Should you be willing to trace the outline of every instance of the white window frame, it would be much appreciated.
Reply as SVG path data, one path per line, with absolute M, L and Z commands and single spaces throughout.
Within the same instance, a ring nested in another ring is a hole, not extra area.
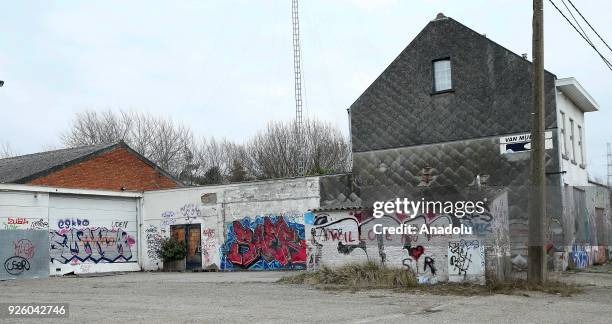
M 579 125 L 577 125 L 578 131 L 578 145 L 580 156 L 580 166 L 582 167 L 585 165 L 584 160 L 584 152 L 583 133 L 582 135 L 583 130 L 581 126 Z
M 432 73 L 433 79 L 432 88 L 434 93 L 441 92 L 449 91 L 453 89 L 452 78 L 452 64 L 450 58 L 440 58 L 432 61 Z
M 561 117 L 561 131 L 560 129 L 562 141 L 562 152 L 563 158 L 568 158 L 567 140 L 566 135 L 566 128 L 565 113 L 562 111 L 560 111 Z
M 575 140 L 574 121 L 572 118 L 569 119 L 570 123 L 570 139 L 572 147 L 572 154 L 571 159 L 572 163 L 576 164 L 576 155 Z

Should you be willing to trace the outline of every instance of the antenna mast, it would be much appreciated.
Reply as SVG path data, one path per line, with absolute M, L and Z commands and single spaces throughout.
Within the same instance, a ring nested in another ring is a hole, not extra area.
M 305 168 L 304 153 L 303 122 L 302 113 L 302 85 L 301 62 L 300 35 L 299 28 L 298 0 L 292 0 L 292 13 L 293 35 L 293 48 L 294 70 L 294 79 L 295 97 L 296 115 L 295 120 L 298 145 L 298 175 L 303 177 Z

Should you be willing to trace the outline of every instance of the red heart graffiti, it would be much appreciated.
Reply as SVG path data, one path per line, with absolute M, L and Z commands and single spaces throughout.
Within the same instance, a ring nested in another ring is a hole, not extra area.
M 424 247 L 420 245 L 415 247 L 410 247 L 408 251 L 410 256 L 414 258 L 414 259 L 418 261 L 419 257 L 424 253 Z

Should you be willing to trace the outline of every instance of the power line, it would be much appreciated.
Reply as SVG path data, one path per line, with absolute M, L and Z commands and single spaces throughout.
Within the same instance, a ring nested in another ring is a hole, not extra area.
M 592 26 L 588 21 L 581 13 L 572 2 L 573 1 L 569 0 L 568 1 L 571 5 L 581 17 L 587 24 L 591 29 L 606 46 L 611 52 L 612 50 L 612 49 Z
M 608 68 L 612 71 L 612 63 L 605 58 L 599 51 L 578 29 L 568 18 L 556 5 L 552 0 L 548 0 L 555 8 L 565 19 L 574 29 L 597 53 L 604 62 Z
M 567 10 L 578 27 L 579 27 L 583 34 L 590 44 L 593 44 L 589 37 L 573 14 L 572 12 L 567 5 L 566 6 L 565 0 L 561 0 L 564 6 Z

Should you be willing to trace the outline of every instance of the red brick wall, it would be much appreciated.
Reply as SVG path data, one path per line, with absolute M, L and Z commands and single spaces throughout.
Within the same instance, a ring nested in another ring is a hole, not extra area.
M 123 147 L 119 147 L 107 152 L 103 153 L 92 158 L 51 173 L 42 177 L 30 181 L 29 184 L 72 188 L 119 190 L 123 187 L 127 190 L 146 190 L 168 188 L 174 188 L 178 186 L 171 178 L 167 177 L 160 173 Z

